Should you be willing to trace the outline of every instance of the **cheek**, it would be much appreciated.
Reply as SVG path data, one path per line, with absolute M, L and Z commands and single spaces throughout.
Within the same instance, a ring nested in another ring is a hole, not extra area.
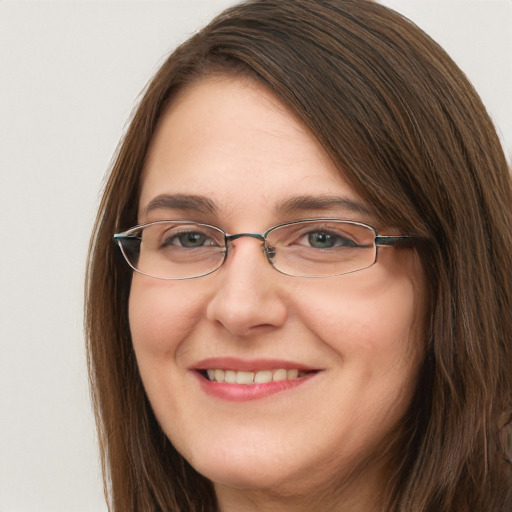
M 382 270 L 375 266 L 364 274 L 348 275 L 334 285 L 318 290 L 313 286 L 301 292 L 305 295 L 296 303 L 308 305 L 301 308 L 300 315 L 311 331 L 341 359 L 347 362 L 357 360 L 361 366 L 366 364 L 369 372 L 385 372 L 396 365 L 409 366 L 421 347 L 421 291 L 407 275 L 397 275 L 390 279 L 389 272 Z
M 178 351 L 181 342 L 199 321 L 203 306 L 197 293 L 192 293 L 193 286 L 183 286 L 183 282 L 159 281 L 147 278 L 143 276 L 134 275 L 131 287 L 129 301 L 129 322 L 134 348 L 138 358 L 142 351 L 157 354 Z
M 169 438 L 174 438 L 176 421 L 174 413 L 183 407 L 183 397 L 187 396 L 187 389 L 183 380 L 180 362 L 187 351 L 185 341 L 199 321 L 203 307 L 199 293 L 190 291 L 194 286 L 184 286 L 183 282 L 161 281 L 151 279 L 134 274 L 129 299 L 129 322 L 133 346 L 141 379 L 156 418 Z

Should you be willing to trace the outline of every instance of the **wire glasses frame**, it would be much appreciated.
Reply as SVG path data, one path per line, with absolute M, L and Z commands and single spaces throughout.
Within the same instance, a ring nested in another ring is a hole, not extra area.
M 342 275 L 370 268 L 376 261 L 378 247 L 391 246 L 411 246 L 418 237 L 409 235 L 381 236 L 373 226 L 356 221 L 332 218 L 317 218 L 300 220 L 277 225 L 270 228 L 263 233 L 246 233 L 228 234 L 220 228 L 207 224 L 184 220 L 160 220 L 136 226 L 123 232 L 114 234 L 114 240 L 119 246 L 126 261 L 134 271 L 153 278 L 169 280 L 191 279 L 208 275 L 219 269 L 227 259 L 230 248 L 235 240 L 244 237 L 254 238 L 262 242 L 262 248 L 268 262 L 280 273 L 291 276 L 316 278 Z

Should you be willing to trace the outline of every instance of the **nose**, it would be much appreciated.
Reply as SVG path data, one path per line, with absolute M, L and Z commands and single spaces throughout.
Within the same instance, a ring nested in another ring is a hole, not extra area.
M 207 307 L 206 315 L 208 320 L 221 324 L 224 328 L 237 337 L 247 337 L 266 330 L 280 327 L 285 323 L 287 315 L 287 306 L 278 284 L 279 274 L 269 265 L 262 250 L 262 238 L 250 237 L 239 237 L 231 242 L 227 260 L 217 272 L 215 278 L 217 287 Z

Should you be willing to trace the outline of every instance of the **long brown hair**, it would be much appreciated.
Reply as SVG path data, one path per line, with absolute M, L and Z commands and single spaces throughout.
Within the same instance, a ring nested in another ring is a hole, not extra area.
M 165 62 L 147 88 L 125 136 L 107 182 L 91 240 L 86 287 L 86 331 L 91 388 L 97 420 L 106 491 L 111 510 L 118 512 L 143 511 L 217 511 L 212 485 L 187 464 L 160 429 L 143 390 L 131 344 L 127 313 L 131 273 L 112 242 L 113 233 L 136 224 L 140 177 L 148 147 L 161 114 L 178 90 L 212 72 L 250 77 L 264 83 L 313 134 L 358 194 L 374 207 L 384 224 L 423 235 L 429 242 L 418 250 L 427 282 L 426 352 L 417 391 L 403 426 L 404 434 L 394 460 L 395 473 L 389 482 L 387 510 L 407 512 L 511 511 L 511 473 L 500 453 L 499 429 L 512 411 L 512 187 L 509 169 L 493 125 L 476 93 L 463 74 L 441 48 L 412 23 L 391 10 L 367 0 L 264 0 L 245 2 L 226 11 L 182 45 Z

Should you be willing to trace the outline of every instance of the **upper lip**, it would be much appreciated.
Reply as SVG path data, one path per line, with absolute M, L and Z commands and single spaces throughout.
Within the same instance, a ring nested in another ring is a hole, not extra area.
M 191 369 L 196 370 L 218 369 L 229 370 L 252 371 L 286 369 L 298 369 L 304 371 L 310 371 L 319 370 L 317 368 L 292 361 L 273 359 L 241 359 L 233 357 L 211 357 L 199 361 L 191 366 Z

